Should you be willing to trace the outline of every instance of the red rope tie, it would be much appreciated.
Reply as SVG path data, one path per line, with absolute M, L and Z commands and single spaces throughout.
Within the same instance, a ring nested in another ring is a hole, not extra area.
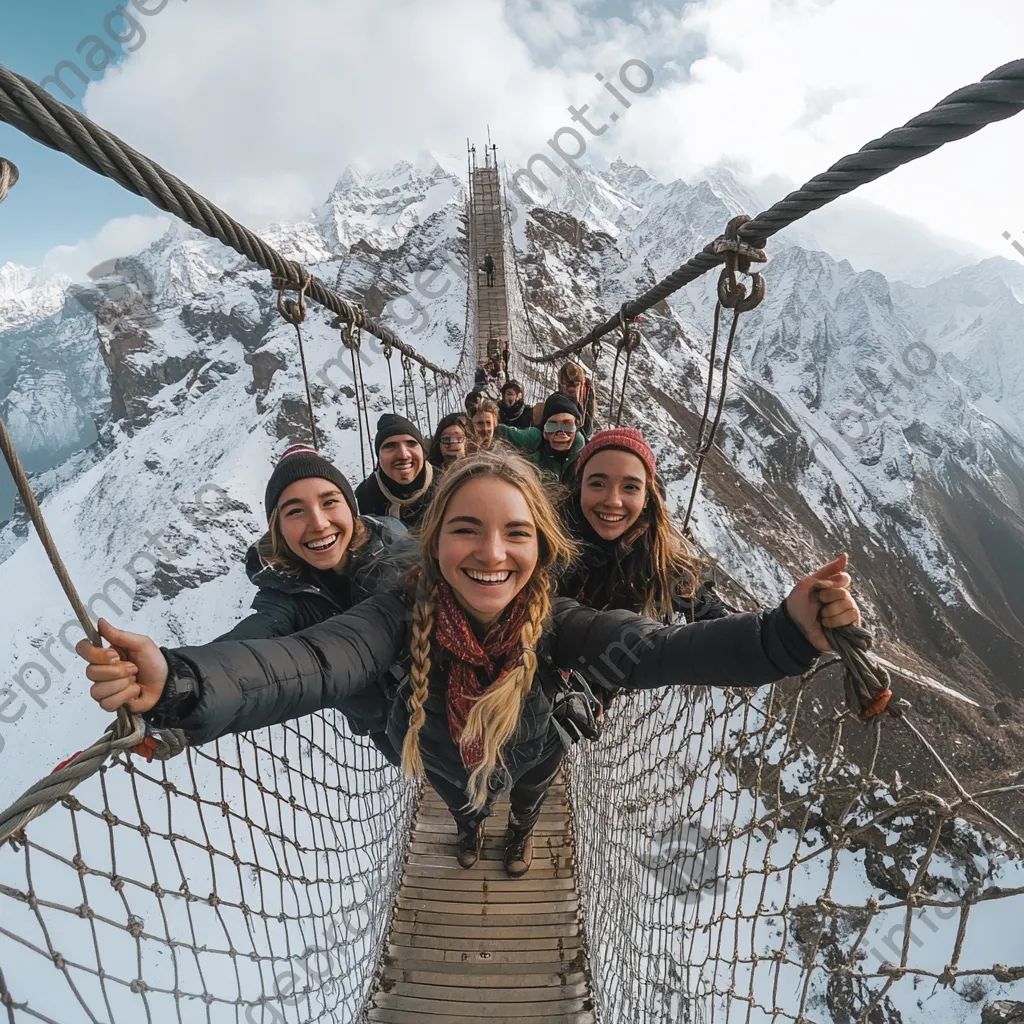
M 154 736 L 148 736 L 137 745 L 131 749 L 131 753 L 144 757 L 147 763 L 151 763 L 155 753 L 159 745 L 159 741 Z
M 73 762 L 83 751 L 79 750 L 72 755 L 55 766 L 50 773 L 51 775 L 55 773 Z
M 883 691 L 869 704 L 863 708 L 861 714 L 864 719 L 869 719 L 883 712 L 887 707 L 892 696 L 892 690 L 887 688 Z

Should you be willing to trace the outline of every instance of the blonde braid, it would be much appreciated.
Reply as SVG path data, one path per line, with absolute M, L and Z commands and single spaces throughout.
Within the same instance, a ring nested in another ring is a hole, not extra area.
M 536 651 L 550 613 L 549 580 L 546 571 L 538 570 L 531 581 L 526 620 L 521 631 L 521 651 L 519 663 L 486 691 L 474 705 L 469 714 L 463 736 L 464 740 L 482 739 L 484 758 L 473 770 L 468 780 L 472 808 L 482 810 L 487 800 L 487 783 L 491 773 L 502 758 L 503 748 L 513 737 L 519 725 L 523 705 L 532 687 L 538 663 Z
M 418 734 L 425 721 L 426 714 L 424 708 L 429 692 L 429 680 L 431 669 L 430 655 L 436 608 L 432 588 L 429 593 L 418 595 L 413 614 L 413 629 L 411 646 L 412 660 L 410 675 L 412 690 L 410 701 L 411 712 L 407 731 L 403 742 L 402 763 L 405 774 L 412 777 L 422 777 L 424 771 L 419 747 Z

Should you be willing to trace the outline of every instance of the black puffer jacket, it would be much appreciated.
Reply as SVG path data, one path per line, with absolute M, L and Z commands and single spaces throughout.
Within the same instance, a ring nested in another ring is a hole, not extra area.
M 268 535 L 250 547 L 246 560 L 246 570 L 250 579 L 259 589 L 252 602 L 253 613 L 215 641 L 264 639 L 291 635 L 348 610 L 375 593 L 393 589 L 399 577 L 415 562 L 419 549 L 401 523 L 391 518 L 363 516 L 361 520 L 368 531 L 367 541 L 350 557 L 343 573 L 321 571 L 304 566 L 300 574 L 289 575 L 267 564 L 261 554 L 269 542 Z M 387 677 L 337 706 L 347 717 L 353 732 L 359 736 L 385 731 L 390 704 L 386 695 L 404 676 Z
M 558 583 L 559 594 L 600 610 L 615 609 L 633 610 L 643 606 L 646 595 L 629 586 L 621 561 L 630 549 L 620 541 L 606 541 L 595 532 L 581 511 L 578 496 L 574 495 L 564 506 L 563 520 L 568 531 L 579 544 L 579 556 L 562 574 Z M 726 617 L 734 612 L 714 592 L 712 582 L 704 580 L 691 598 L 676 596 L 673 600 L 674 611 L 689 622 Z
M 408 657 L 410 637 L 410 602 L 398 592 L 374 596 L 350 611 L 288 638 L 225 643 L 167 651 L 170 675 L 160 702 L 147 716 L 155 726 L 182 728 L 193 743 L 205 743 L 231 732 L 242 732 L 294 719 L 327 707 L 338 707 L 372 684 L 393 664 Z M 576 669 L 596 688 L 648 689 L 668 685 L 758 686 L 809 670 L 818 654 L 782 606 L 767 612 L 737 614 L 713 621 L 667 626 L 624 611 L 594 611 L 568 599 L 559 599 L 538 653 L 542 665 L 527 699 L 518 733 L 504 753 L 514 779 L 560 742 L 551 720 L 553 670 Z M 434 664 L 426 724 L 420 734 L 424 765 L 464 787 L 468 776 L 449 734 L 444 705 L 447 679 L 442 665 Z M 407 700 L 394 700 L 387 733 L 396 749 L 401 749 L 408 722 Z

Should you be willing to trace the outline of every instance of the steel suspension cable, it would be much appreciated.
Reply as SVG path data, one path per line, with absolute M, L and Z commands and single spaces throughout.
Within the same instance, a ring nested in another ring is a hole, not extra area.
M 947 143 L 968 137 L 987 125 L 1014 116 L 1024 109 L 1024 59 L 1005 64 L 978 81 L 948 95 L 932 108 L 862 147 L 857 153 L 846 156 L 765 211 L 748 221 L 739 231 L 740 240 L 756 248 L 764 248 L 768 238 L 812 212 L 903 165 L 930 154 Z M 578 351 L 616 329 L 622 317 L 631 320 L 722 263 L 721 239 L 715 239 L 679 268 L 636 299 L 625 303 L 619 312 L 591 330 L 579 340 L 544 356 L 526 358 L 534 362 L 556 362 Z
M 0 65 L 0 118 L 42 144 L 66 154 L 89 169 L 112 180 L 207 235 L 217 239 L 297 289 L 306 271 L 297 263 L 287 259 L 258 236 L 172 174 L 78 112 L 56 100 L 40 86 Z M 450 373 L 429 361 L 387 328 L 333 291 L 315 276 L 309 276 L 308 297 L 358 325 L 418 363 L 445 375 Z

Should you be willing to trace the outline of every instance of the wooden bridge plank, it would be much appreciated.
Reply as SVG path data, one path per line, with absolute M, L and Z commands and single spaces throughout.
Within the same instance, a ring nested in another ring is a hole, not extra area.
M 504 923 L 479 921 L 474 925 L 456 924 L 447 919 L 443 922 L 411 921 L 396 918 L 393 924 L 393 934 L 402 933 L 414 935 L 427 935 L 443 939 L 457 940 L 460 945 L 465 945 L 468 940 L 480 940 L 488 943 L 499 940 L 531 940 L 537 938 L 565 939 L 579 934 L 563 924 L 508 925 Z
M 418 948 L 405 946 L 394 948 L 389 944 L 382 960 L 382 971 L 391 972 L 398 970 L 419 970 L 429 972 L 463 973 L 467 979 L 501 970 L 502 976 L 517 975 L 559 975 L 574 976 L 586 970 L 586 959 L 581 946 L 528 951 L 529 957 L 521 956 L 522 950 L 451 950 L 434 947 Z
M 514 903 L 535 903 L 552 902 L 571 903 L 574 907 L 578 905 L 574 891 L 571 886 L 561 889 L 552 884 L 552 888 L 521 888 L 509 890 L 492 890 L 481 884 L 474 885 L 470 883 L 456 888 L 442 888 L 429 879 L 418 878 L 414 879 L 407 878 L 401 889 L 401 896 L 407 900 L 431 900 L 488 905 L 492 906 Z M 568 881 L 559 879 L 547 879 L 551 883 Z
M 453 855 L 450 860 L 434 859 L 427 857 L 410 857 L 406 864 L 406 872 L 408 877 L 449 879 L 460 878 L 470 875 L 475 883 L 514 882 L 518 884 L 529 878 L 536 882 L 549 879 L 570 880 L 575 876 L 571 864 L 556 868 L 539 864 L 535 861 L 529 873 L 523 879 L 515 880 L 510 879 L 499 861 L 488 866 L 481 862 L 468 871 L 459 866 Z
M 459 873 L 427 870 L 410 864 L 406 866 L 403 888 L 472 893 L 481 893 L 494 897 L 500 893 L 520 895 L 527 892 L 553 892 L 557 891 L 575 892 L 574 881 L 571 875 L 556 877 L 551 875 L 535 876 L 532 870 L 519 879 L 510 879 L 501 871 L 501 878 L 489 879 L 482 876 L 478 868 L 460 869 Z
M 422 1010 L 413 1015 L 404 1010 L 396 1010 L 388 1008 L 374 1007 L 367 1010 L 366 1019 L 373 1024 L 418 1024 L 423 1021 L 427 1024 L 465 1024 L 465 1017 L 455 1017 L 450 1015 L 441 1007 L 436 1014 Z M 545 1024 L 594 1024 L 595 1018 L 592 1010 L 564 1013 L 561 1017 L 543 1018 Z M 529 1018 L 518 1017 L 514 1018 L 503 1015 L 488 1015 L 486 1024 L 527 1024 Z
M 489 959 L 480 963 L 478 971 L 466 972 L 465 964 L 440 961 L 404 960 L 392 966 L 389 959 L 382 971 L 382 977 L 390 981 L 415 984 L 449 985 L 453 983 L 453 975 L 462 979 L 457 983 L 467 989 L 486 987 L 558 988 L 563 985 L 578 984 L 587 980 L 582 970 L 573 966 L 573 961 L 555 965 L 541 964 L 492 964 Z
M 590 1008 L 590 1000 L 581 998 L 560 1000 L 549 1003 L 496 1002 L 444 1000 L 444 989 L 438 989 L 439 999 L 429 999 L 378 992 L 373 995 L 370 1006 L 416 1013 L 441 1012 L 448 1016 L 489 1020 L 498 1015 L 521 1022 L 523 1018 L 535 1019 L 540 1018 L 560 1017 L 566 1013 L 579 1012 Z
M 582 936 L 544 936 L 534 934 L 525 938 L 504 939 L 494 934 L 491 929 L 483 939 L 459 937 L 444 933 L 440 938 L 413 931 L 392 930 L 388 940 L 389 946 L 405 952 L 414 948 L 416 957 L 429 955 L 429 951 L 436 951 L 449 962 L 461 961 L 468 964 L 486 958 L 498 963 L 535 963 L 561 960 L 562 956 L 573 958 L 582 947 Z M 395 951 L 394 956 L 407 955 Z
M 388 994 L 415 998 L 436 1000 L 440 994 L 445 1000 L 460 1002 L 478 1002 L 483 999 L 490 1002 L 549 1003 L 588 998 L 589 990 L 586 981 L 564 982 L 555 974 L 546 983 L 530 986 L 522 985 L 517 977 L 515 987 L 509 985 L 510 977 L 501 975 L 481 976 L 472 980 L 486 983 L 468 986 L 450 974 L 439 973 L 435 975 L 410 977 L 404 977 L 387 985 Z M 423 981 L 426 976 L 434 980 Z
M 508 916 L 518 916 L 577 915 L 578 904 L 575 898 L 569 900 L 527 901 L 514 900 L 497 902 L 474 901 L 470 902 L 444 899 L 424 899 L 399 891 L 396 904 L 398 908 L 412 914 L 427 913 L 463 916 L 503 917 Z
M 436 910 L 411 910 L 399 905 L 394 912 L 394 920 L 398 922 L 407 921 L 415 925 L 440 925 L 456 930 L 484 927 L 490 923 L 493 927 L 503 930 L 514 928 L 527 928 L 549 926 L 575 925 L 578 917 L 576 911 L 537 913 L 516 913 L 517 907 L 505 907 L 505 913 L 466 912 L 466 904 L 459 904 L 453 913 L 440 908 Z

